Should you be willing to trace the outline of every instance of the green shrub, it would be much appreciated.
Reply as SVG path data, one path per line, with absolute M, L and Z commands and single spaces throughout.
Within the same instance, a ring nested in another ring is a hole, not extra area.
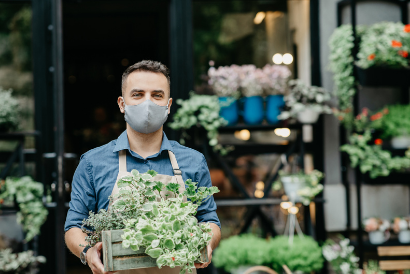
M 12 95 L 12 90 L 4 90 L 1 86 L 0 88 L 0 131 L 6 131 L 16 129 L 18 124 L 18 103 L 17 99 L 13 98 Z

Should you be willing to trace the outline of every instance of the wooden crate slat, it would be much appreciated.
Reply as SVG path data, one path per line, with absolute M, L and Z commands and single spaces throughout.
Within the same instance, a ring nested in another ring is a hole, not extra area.
M 144 254 L 145 248 L 141 248 L 137 251 L 134 251 L 130 248 L 125 249 L 122 247 L 122 243 L 112 243 L 112 256 L 116 257 L 117 256 L 123 256 L 140 254 Z
M 111 233 L 111 231 L 104 231 L 102 232 L 103 252 L 104 270 L 107 271 L 112 271 L 114 270 L 113 266 L 113 262 L 112 249 L 110 248 L 112 244 Z
M 115 271 L 133 269 L 146 268 L 158 266 L 156 264 L 156 259 L 148 256 L 144 256 L 142 257 L 130 257 L 114 258 L 113 260 L 113 264 Z
M 410 269 L 410 260 L 386 260 L 384 261 L 380 261 L 379 263 L 380 269 L 385 271 L 394 270 L 406 270 Z
M 121 237 L 121 235 L 125 232 L 122 230 L 112 230 L 111 233 L 111 238 L 113 243 L 117 242 L 121 242 L 124 240 Z
M 381 256 L 406 256 L 410 255 L 410 246 L 388 246 L 384 247 L 380 246 L 379 248 L 378 246 L 378 255 Z

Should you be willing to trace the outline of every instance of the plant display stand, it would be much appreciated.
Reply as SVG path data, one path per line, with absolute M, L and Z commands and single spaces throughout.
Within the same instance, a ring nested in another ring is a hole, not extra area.
M 409 94 L 408 94 L 410 83 L 409 79 L 410 70 L 406 69 L 373 68 L 363 69 L 356 66 L 353 75 L 360 85 L 372 87 L 401 87 L 402 92 L 401 101 L 409 104 Z M 357 218 L 358 227 L 356 233 L 358 239 L 352 242 L 356 247 L 360 260 L 359 264 L 361 269 L 363 265 L 364 250 L 374 250 L 378 247 L 363 239 L 364 233 L 363 228 L 360 224 L 362 223 L 362 208 L 361 187 L 364 182 L 371 184 L 386 184 L 392 181 L 396 181 L 394 177 L 402 178 L 405 177 L 405 181 L 408 182 L 408 176 L 403 176 L 404 174 L 393 173 L 387 177 L 381 177 L 371 180 L 367 174 L 362 174 L 357 166 L 354 171 L 355 184 L 356 188 Z M 345 0 L 337 2 L 337 17 L 338 26 L 342 26 L 342 9 L 350 4 L 351 16 L 351 23 L 353 31 L 353 36 L 354 46 L 352 51 L 353 59 L 356 59 L 359 47 L 356 31 L 356 2 L 366 2 L 366 0 Z M 346 235 L 347 238 L 351 230 L 351 216 L 350 212 L 351 206 L 348 176 L 348 171 L 349 161 L 346 154 L 341 154 L 341 164 L 342 182 L 346 190 L 346 210 L 347 214 Z M 400 9 L 403 24 L 408 24 L 408 13 L 407 6 L 409 1 L 394 0 L 390 1 L 385 0 L 381 2 L 388 2 L 397 5 Z M 356 92 L 353 99 L 354 111 L 354 116 L 359 115 L 359 101 L 358 94 L 360 90 L 355 86 Z M 340 126 L 340 145 L 347 144 L 347 133 L 344 127 Z M 386 241 L 378 246 L 401 245 L 398 241 L 392 240 Z M 398 151 L 390 150 L 394 153 Z
M 122 247 L 122 240 L 121 235 L 124 233 L 123 230 L 114 230 L 110 231 L 102 231 L 103 257 L 104 271 L 116 271 L 134 269 L 156 267 L 156 259 L 151 257 L 144 253 L 144 248 L 140 248 L 137 252 L 129 248 L 126 249 Z M 201 253 L 200 262 L 208 262 L 207 250 L 208 249 L 204 248 Z

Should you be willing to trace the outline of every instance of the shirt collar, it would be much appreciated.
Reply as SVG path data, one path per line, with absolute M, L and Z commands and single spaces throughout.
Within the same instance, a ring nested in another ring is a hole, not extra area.
M 128 150 L 131 152 L 131 151 L 127 135 L 127 131 L 125 130 L 118 138 L 115 146 L 113 150 L 113 152 L 118 152 L 118 151 L 127 149 Z M 172 151 L 172 146 L 165 133 L 164 131 L 163 133 L 163 137 L 161 147 L 159 153 L 151 156 L 148 157 L 150 157 L 158 155 L 162 153 L 162 151 L 167 150 Z

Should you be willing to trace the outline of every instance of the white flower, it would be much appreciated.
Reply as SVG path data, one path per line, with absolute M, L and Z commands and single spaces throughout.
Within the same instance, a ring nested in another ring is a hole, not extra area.
M 342 273 L 343 274 L 349 274 L 350 268 L 350 264 L 346 262 L 344 262 L 340 265 L 340 269 Z
M 334 251 L 331 246 L 324 246 L 322 251 L 323 255 L 327 261 L 330 261 L 328 262 L 335 260 L 338 256 L 337 252 Z

